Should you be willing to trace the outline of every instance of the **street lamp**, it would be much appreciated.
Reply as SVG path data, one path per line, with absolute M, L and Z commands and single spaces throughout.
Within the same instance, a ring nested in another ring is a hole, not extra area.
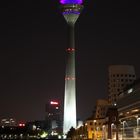
M 139 124 L 140 118 L 137 118 L 137 130 L 139 128 Z
M 85 133 L 84 131 L 85 135 L 85 138 L 87 138 L 87 125 L 89 124 L 85 123 L 84 127 L 85 125 Z
M 111 125 L 111 136 L 114 140 L 115 139 L 116 134 L 117 136 L 116 131 L 114 131 L 116 128 L 116 126 L 113 122 Z
M 97 121 L 98 120 L 93 120 L 93 132 L 92 136 L 93 140 L 95 137 L 95 133 L 96 129 L 95 130 L 96 126 L 95 128 L 96 125 L 95 125 Z
M 139 126 L 140 117 L 138 117 L 137 120 L 137 138 L 138 138 Z
M 125 126 L 126 121 L 124 121 L 122 122 L 123 126 L 123 131 L 122 138 L 124 138 L 124 134 L 125 130 L 124 132 Z
M 106 139 L 106 126 L 104 125 L 102 126 L 103 136 L 103 140 Z

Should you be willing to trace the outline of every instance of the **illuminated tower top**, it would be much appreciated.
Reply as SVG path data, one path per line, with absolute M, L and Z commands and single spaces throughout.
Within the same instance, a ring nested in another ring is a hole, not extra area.
M 69 25 L 74 25 L 80 14 L 83 8 L 83 4 L 82 6 L 83 0 L 60 0 L 61 5 L 61 9 L 62 13 L 63 14 L 65 19 Z
M 60 0 L 60 3 L 63 4 L 82 4 L 83 2 L 83 0 Z

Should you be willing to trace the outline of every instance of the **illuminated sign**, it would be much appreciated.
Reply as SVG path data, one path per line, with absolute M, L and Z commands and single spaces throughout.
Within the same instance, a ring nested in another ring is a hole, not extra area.
M 51 101 L 50 104 L 53 105 L 58 105 L 58 102 Z
M 18 126 L 20 127 L 24 127 L 26 125 L 23 123 L 19 123 Z

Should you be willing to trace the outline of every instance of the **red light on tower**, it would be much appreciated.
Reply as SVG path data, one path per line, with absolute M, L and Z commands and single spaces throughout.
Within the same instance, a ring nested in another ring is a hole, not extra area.
M 73 48 L 70 50 L 75 51 L 75 49 Z
M 67 48 L 67 51 L 71 51 L 71 48 Z
M 49 103 L 52 105 L 58 105 L 58 102 L 52 101 Z

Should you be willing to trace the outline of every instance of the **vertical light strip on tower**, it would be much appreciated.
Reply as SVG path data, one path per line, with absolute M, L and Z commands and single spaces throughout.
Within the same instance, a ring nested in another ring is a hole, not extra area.
M 64 103 L 64 116 L 63 133 L 65 134 L 68 132 L 71 127 L 77 128 L 76 127 L 76 85 L 75 78 L 76 80 L 75 73 L 75 48 L 74 31 L 74 27 L 75 23 L 79 16 L 82 9 L 83 9 L 83 5 L 82 4 L 83 0 L 60 0 L 62 13 L 64 16 L 64 17 L 68 24 L 69 28 L 69 40 L 67 50 L 67 58 L 66 69 L 65 82 L 65 86 Z

